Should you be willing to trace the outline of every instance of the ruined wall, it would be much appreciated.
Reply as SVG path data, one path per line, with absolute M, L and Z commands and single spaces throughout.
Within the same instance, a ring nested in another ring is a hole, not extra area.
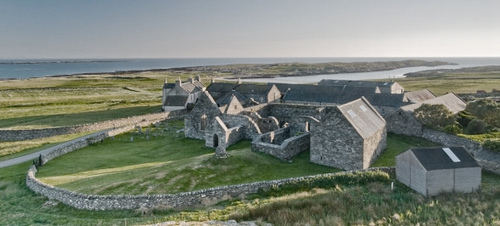
M 268 114 L 275 117 L 282 123 L 286 121 L 289 122 L 294 118 L 304 116 L 311 116 L 320 120 L 321 116 L 321 112 L 322 108 L 317 106 L 298 105 L 282 104 L 278 104 L 270 103 L 268 109 Z
M 184 129 L 185 137 L 203 140 L 205 137 L 205 131 L 213 122 L 216 116 L 220 116 L 221 113 L 215 102 L 211 96 L 209 96 L 208 92 L 202 92 L 200 97 L 194 107 L 185 117 L 184 121 L 185 125 Z
M 282 129 L 264 134 L 259 137 L 252 142 L 252 150 L 262 152 L 276 157 L 281 160 L 286 161 L 291 159 L 300 153 L 304 151 L 309 149 L 310 143 L 310 134 L 308 133 L 297 136 L 290 136 L 290 128 L 284 128 Z
M 87 132 L 102 130 L 110 128 L 116 128 L 124 126 L 133 125 L 146 121 L 151 122 L 156 121 L 160 121 L 164 120 L 168 118 L 173 119 L 182 119 L 187 112 L 186 110 L 175 110 L 177 111 L 165 112 L 157 113 L 124 118 L 89 124 L 78 125 L 76 126 L 62 127 L 42 129 L 18 130 L 0 130 L 0 141 L 11 141 L 26 140 L 37 139 L 59 135 L 68 134 Z
M 245 127 L 243 128 L 242 128 L 243 138 L 241 139 L 245 139 L 252 140 L 261 134 L 261 132 L 256 122 L 249 117 L 245 115 L 221 115 L 220 117 L 224 123 L 225 123 L 230 127 Z

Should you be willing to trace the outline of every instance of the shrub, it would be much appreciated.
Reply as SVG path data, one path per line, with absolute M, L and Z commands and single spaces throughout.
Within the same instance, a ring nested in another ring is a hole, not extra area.
M 487 140 L 483 143 L 483 147 L 489 150 L 494 151 L 500 152 L 500 140 Z
M 443 128 L 454 123 L 455 122 L 455 118 L 452 112 L 448 110 L 446 106 L 442 104 L 435 105 L 427 104 L 422 104 L 419 108 L 415 109 L 414 113 L 417 118 L 425 125 L 432 128 L 437 128 L 441 127 Z
M 475 120 L 473 119 L 477 118 L 470 113 L 466 111 L 462 111 L 458 113 L 457 121 L 464 129 L 468 125 L 470 121 Z
M 458 125 L 447 125 L 444 129 L 445 132 L 451 134 L 455 135 L 461 133 L 462 133 L 462 128 Z
M 486 123 L 479 119 L 473 119 L 468 125 L 465 130 L 465 133 L 470 134 L 482 134 L 487 132 L 487 127 Z

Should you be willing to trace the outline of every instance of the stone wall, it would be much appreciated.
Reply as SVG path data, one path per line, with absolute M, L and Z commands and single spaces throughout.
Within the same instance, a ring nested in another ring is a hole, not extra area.
M 387 131 L 389 132 L 411 136 L 415 136 L 420 137 L 422 136 L 423 124 L 414 117 L 413 113 L 407 112 L 401 109 L 400 109 L 395 112 L 386 117 L 385 116 L 386 121 Z
M 493 172 L 500 175 L 500 153 L 488 150 L 484 148 L 478 143 L 474 141 L 464 138 L 442 132 L 437 131 L 426 128 L 424 128 L 421 137 L 434 142 L 442 144 L 446 146 L 462 146 L 468 150 L 473 156 L 483 169 Z
M 290 122 L 294 118 L 303 116 L 305 117 L 310 116 L 320 120 L 322 107 L 315 106 L 284 104 L 276 104 L 272 103 L 274 104 L 269 104 L 267 115 L 275 116 L 281 123 L 285 122 Z
M 130 117 L 89 124 L 78 125 L 74 126 L 51 128 L 41 129 L 19 130 L 0 130 L 0 141 L 13 141 L 37 139 L 59 135 L 78 133 L 95 131 L 102 130 L 110 128 L 116 128 L 124 126 L 134 125 L 146 121 L 150 122 L 153 121 L 160 121 L 164 120 L 168 118 L 175 118 L 179 119 L 183 117 L 188 112 L 185 110 L 177 110 L 179 111 L 164 112 Z
M 363 169 L 363 156 L 364 140 L 337 108 L 332 108 L 332 112 L 327 115 L 327 120 L 324 120 L 320 123 L 315 123 L 311 125 L 311 135 L 310 158 L 311 162 L 322 165 L 339 168 L 344 170 Z
M 294 136 L 290 137 L 290 130 L 291 129 L 287 128 L 282 129 L 264 134 L 259 137 L 252 142 L 252 150 L 262 152 L 276 157 L 281 160 L 286 161 L 291 159 L 300 153 L 304 151 L 309 149 L 310 143 L 310 134 L 306 133 L 298 136 Z
M 57 188 L 42 182 L 36 178 L 37 167 L 32 166 L 29 170 L 26 179 L 26 185 L 35 192 L 42 195 L 78 209 L 93 210 L 111 210 L 138 209 L 142 207 L 150 208 L 161 207 L 180 208 L 193 207 L 216 203 L 225 200 L 243 195 L 255 193 L 262 189 L 267 189 L 272 186 L 276 186 L 314 178 L 329 177 L 333 175 L 352 173 L 356 171 L 325 174 L 277 180 L 257 182 L 244 184 L 225 186 L 195 191 L 173 194 L 149 195 L 88 195 Z M 378 170 L 390 173 L 394 173 L 394 168 L 372 168 L 365 171 L 373 171 Z

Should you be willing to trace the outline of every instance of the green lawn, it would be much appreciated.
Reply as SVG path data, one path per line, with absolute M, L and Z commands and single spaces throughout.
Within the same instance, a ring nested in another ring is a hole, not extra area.
M 168 127 L 151 128 L 148 142 L 146 134 L 127 133 L 105 141 L 104 143 L 91 146 L 62 156 L 51 161 L 40 169 L 37 177 L 45 182 L 59 187 L 84 193 L 109 194 L 154 194 L 175 193 L 196 190 L 218 186 L 309 175 L 338 171 L 339 170 L 310 163 L 308 153 L 304 153 L 298 156 L 291 162 L 284 162 L 265 154 L 250 151 L 250 141 L 242 141 L 228 148 L 229 158 L 225 159 L 213 159 L 214 149 L 204 147 L 204 141 L 185 138 L 175 131 L 182 128 L 182 122 L 169 123 Z M 134 137 L 132 143 L 130 137 Z

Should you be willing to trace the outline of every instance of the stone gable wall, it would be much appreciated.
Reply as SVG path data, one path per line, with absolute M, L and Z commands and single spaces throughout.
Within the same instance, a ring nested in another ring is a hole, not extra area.
M 311 162 L 322 165 L 339 168 L 344 170 L 363 169 L 363 154 L 364 140 L 341 113 L 338 109 L 334 108 L 321 123 L 314 123 L 311 127 L 311 135 L 310 158 Z
M 421 137 L 422 136 L 423 124 L 414 117 L 412 113 L 408 113 L 400 109 L 385 118 L 386 120 L 387 131 L 392 132 L 398 134 Z
M 168 118 L 175 118 L 179 119 L 184 117 L 187 112 L 186 110 L 176 110 L 178 111 L 165 112 L 143 115 L 124 118 L 89 124 L 86 124 L 74 126 L 51 128 L 41 129 L 19 130 L 0 130 L 0 141 L 11 141 L 28 140 L 37 139 L 59 135 L 79 133 L 95 131 L 107 129 L 112 128 L 116 128 L 124 126 L 135 125 L 145 121 L 151 122 L 152 121 L 160 121 L 164 120 Z
M 303 116 L 305 117 L 310 116 L 319 119 L 321 118 L 321 113 L 318 106 L 297 105 L 281 104 L 269 104 L 268 110 L 268 114 L 266 115 L 270 115 L 275 117 L 282 123 L 285 121 L 289 122 L 294 118 Z

